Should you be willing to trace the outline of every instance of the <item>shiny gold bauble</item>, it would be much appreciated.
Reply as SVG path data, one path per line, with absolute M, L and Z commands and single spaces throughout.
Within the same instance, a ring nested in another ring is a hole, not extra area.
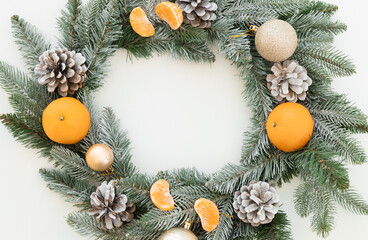
M 86 155 L 86 161 L 89 167 L 94 170 L 96 171 L 100 171 L 100 172 L 108 170 L 111 167 L 114 160 L 114 156 L 113 152 L 110 147 L 104 144 L 96 144 L 92 146 L 91 146 L 87 152 Z
M 194 233 L 187 229 L 178 227 L 179 228 L 173 228 L 169 230 L 164 232 L 157 240 L 198 240 Z
M 255 43 L 258 53 L 264 58 L 269 61 L 274 62 L 280 62 L 286 60 L 291 57 L 294 53 L 297 47 L 298 40 L 296 31 L 290 24 L 285 21 L 276 19 L 265 22 L 257 31 L 255 38 Z

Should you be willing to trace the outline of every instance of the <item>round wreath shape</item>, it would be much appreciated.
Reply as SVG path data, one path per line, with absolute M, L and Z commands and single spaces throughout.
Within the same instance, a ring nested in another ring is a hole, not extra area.
M 81 209 L 68 215 L 67 222 L 80 233 L 100 239 L 180 239 L 253 239 L 292 239 L 290 227 L 276 188 L 295 177 L 301 178 L 302 182 L 295 192 L 295 209 L 301 217 L 313 216 L 311 226 L 318 235 L 326 237 L 333 227 L 335 202 L 357 214 L 368 215 L 368 205 L 350 186 L 346 164 L 364 164 L 367 156 L 351 134 L 368 132 L 367 116 L 349 102 L 345 96 L 331 91 L 332 77 L 351 76 L 355 72 L 353 63 L 343 54 L 332 46 L 334 36 L 346 30 L 346 25 L 330 20 L 338 6 L 306 0 L 255 1 L 233 0 L 180 0 L 173 2 L 150 0 L 91 0 L 84 5 L 78 0 L 69 0 L 58 21 L 60 32 L 58 47 L 53 47 L 35 27 L 17 16 L 12 17 L 13 34 L 29 68 L 29 73 L 25 74 L 4 62 L 0 62 L 0 83 L 7 93 L 15 113 L 0 115 L 1 120 L 18 141 L 30 148 L 38 149 L 41 155 L 54 163 L 55 168 L 39 170 L 50 189 L 58 192 Z M 169 51 L 174 57 L 192 61 L 214 62 L 215 56 L 208 45 L 218 44 L 221 53 L 240 69 L 245 86 L 244 94 L 253 112 L 253 124 L 245 136 L 242 158 L 240 164 L 228 164 L 215 174 L 204 174 L 193 168 L 159 172 L 153 176 L 140 173 L 131 161 L 129 139 L 111 108 L 98 111 L 93 101 L 93 93 L 102 86 L 107 67 L 106 61 L 119 48 L 126 48 L 130 57 L 143 58 Z

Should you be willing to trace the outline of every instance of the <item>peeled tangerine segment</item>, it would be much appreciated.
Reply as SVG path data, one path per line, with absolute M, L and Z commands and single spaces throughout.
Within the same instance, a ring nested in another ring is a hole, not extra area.
M 158 208 L 163 211 L 169 211 L 173 209 L 174 209 L 174 201 L 172 196 L 171 196 L 169 191 L 170 187 L 168 182 L 164 180 L 157 180 L 152 186 L 150 190 L 150 196 L 153 203 Z
M 154 35 L 155 34 L 155 30 L 153 26 L 147 17 L 147 16 L 143 9 L 139 7 L 133 9 L 130 15 L 130 22 L 133 29 L 136 33 L 143 37 L 150 37 Z
M 168 2 L 163 2 L 157 5 L 156 8 L 156 12 L 159 18 L 167 22 L 173 30 L 177 30 L 181 25 L 183 22 L 183 15 L 182 11 L 178 5 L 174 3 L 170 2 L 166 1 Z
M 209 232 L 213 231 L 217 226 L 219 223 L 220 216 L 219 215 L 219 211 L 217 205 L 213 202 L 207 199 L 201 198 L 196 201 L 194 206 L 195 210 L 199 216 L 200 217 L 203 229 Z

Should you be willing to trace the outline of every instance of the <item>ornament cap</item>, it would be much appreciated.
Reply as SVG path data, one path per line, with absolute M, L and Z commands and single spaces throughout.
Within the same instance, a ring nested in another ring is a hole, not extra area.
M 184 229 L 190 230 L 191 224 L 191 222 L 189 220 L 189 219 L 185 222 Z

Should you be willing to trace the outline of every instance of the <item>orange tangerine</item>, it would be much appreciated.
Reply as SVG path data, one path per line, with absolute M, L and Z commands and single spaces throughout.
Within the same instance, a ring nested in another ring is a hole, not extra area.
M 183 15 L 182 11 L 178 5 L 174 3 L 166 1 L 161 3 L 156 6 L 156 12 L 159 18 L 167 22 L 173 30 L 177 30 L 181 25 L 183 22 Z
M 74 144 L 82 140 L 87 134 L 89 130 L 91 122 L 89 113 L 87 109 L 81 102 L 74 98 L 68 97 L 64 97 L 56 100 L 49 104 L 43 112 L 42 121 L 43 128 L 47 136 L 52 140 L 58 143 L 63 144 Z
M 150 197 L 154 205 L 163 211 L 169 211 L 173 209 L 174 209 L 174 201 L 172 196 L 171 196 L 169 191 L 170 187 L 168 182 L 164 180 L 158 180 L 151 186 L 150 193 Z
M 154 35 L 155 34 L 155 30 L 153 26 L 149 20 L 146 14 L 142 8 L 138 7 L 135 7 L 130 14 L 130 22 L 133 29 L 136 33 L 143 37 L 150 37 Z
M 219 219 L 220 219 L 219 215 L 219 211 L 217 205 L 213 202 L 207 199 L 201 198 L 196 201 L 194 207 L 196 212 L 199 216 L 200 217 L 203 229 L 209 232 L 213 231 L 217 226 L 219 223 Z
M 279 149 L 286 152 L 293 152 L 298 150 L 306 146 L 310 139 L 313 133 L 314 125 L 313 119 L 310 113 L 307 108 L 300 104 L 291 102 L 281 104 L 274 109 L 270 114 L 267 121 L 266 126 L 268 136 L 271 142 Z

